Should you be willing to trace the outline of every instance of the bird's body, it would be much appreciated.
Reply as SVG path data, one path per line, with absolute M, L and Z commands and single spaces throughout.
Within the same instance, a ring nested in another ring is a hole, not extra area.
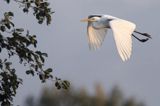
M 115 17 L 114 17 L 110 15 L 89 15 L 87 19 L 81 20 L 84 21 L 88 21 L 88 25 L 87 30 L 88 36 L 89 48 L 92 50 L 97 50 L 95 49 L 100 48 L 106 35 L 108 29 L 112 29 L 113 33 L 117 48 L 119 54 L 123 61 L 124 61 L 130 58 L 132 49 L 132 41 L 131 37 L 132 37 L 134 30 L 135 32 L 136 25 L 134 23 Z M 149 39 L 143 39 L 135 38 L 143 42 L 147 41 Z M 140 33 L 139 31 L 139 33 L 150 38 L 151 37 L 143 34 L 147 33 Z
M 110 28 L 109 21 L 115 19 L 119 19 L 117 18 L 109 15 L 92 15 L 88 17 L 92 17 L 95 16 L 93 17 L 97 19 L 97 21 L 96 22 L 92 22 L 92 25 L 93 27 L 98 29 L 103 28 Z

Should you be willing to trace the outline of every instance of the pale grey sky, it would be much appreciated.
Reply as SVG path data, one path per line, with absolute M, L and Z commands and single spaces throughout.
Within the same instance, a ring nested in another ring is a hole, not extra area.
M 39 43 L 38 48 L 48 53 L 49 57 L 46 62 L 46 67 L 53 67 L 55 70 L 54 74 L 62 78 L 70 80 L 72 84 L 77 87 L 81 87 L 85 86 L 89 92 L 93 93 L 94 84 L 98 82 L 102 83 L 107 93 L 114 85 L 119 85 L 124 92 L 126 96 L 135 96 L 139 100 L 143 101 L 149 106 L 159 106 L 159 100 L 160 94 L 159 92 L 160 86 L 159 82 L 160 78 L 160 52 L 159 48 L 160 42 L 159 30 L 160 22 L 159 23 L 160 16 L 159 12 L 160 8 L 160 0 L 69 0 L 65 1 L 59 0 L 48 0 L 51 2 L 51 6 L 56 13 L 53 15 L 53 19 L 52 23 L 48 28 L 44 25 L 40 26 L 37 24 L 35 19 L 31 16 L 22 14 L 22 12 L 14 5 L 6 5 L 2 2 L 0 5 L 0 9 L 3 11 L 7 10 L 13 10 L 18 17 L 14 20 L 20 27 L 22 26 L 30 30 L 38 36 Z M 139 42 L 133 38 L 133 51 L 131 59 L 126 62 L 122 62 L 117 52 L 114 40 L 112 34 L 111 29 L 108 33 L 100 50 L 93 52 L 89 50 L 87 41 L 86 30 L 87 23 L 81 23 L 79 20 L 86 17 L 91 14 L 108 14 L 134 22 L 137 26 L 137 30 L 150 33 L 154 38 L 143 44 Z M 42 87 L 46 86 L 46 84 L 41 84 L 38 78 L 22 75 L 26 72 L 19 72 L 20 76 L 24 78 L 24 84 L 19 89 L 17 95 L 15 99 L 15 104 L 23 104 L 24 97 L 30 94 L 38 95 Z M 23 66 L 19 66 L 19 70 L 23 70 Z M 48 83 L 49 85 L 53 83 Z

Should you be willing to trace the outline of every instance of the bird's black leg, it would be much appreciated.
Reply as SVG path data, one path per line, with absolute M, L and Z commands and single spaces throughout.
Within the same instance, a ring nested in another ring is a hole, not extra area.
M 143 42 L 147 42 L 145 41 L 149 40 L 149 38 L 143 39 L 141 39 L 137 37 L 133 34 L 131 35 L 136 38 L 138 41 Z
M 151 35 L 150 35 L 147 33 L 143 33 L 136 31 L 134 31 L 134 32 L 144 36 L 150 38 L 152 38 Z

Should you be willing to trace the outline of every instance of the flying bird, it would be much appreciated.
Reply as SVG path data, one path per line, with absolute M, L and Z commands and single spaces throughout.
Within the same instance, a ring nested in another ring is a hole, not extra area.
M 112 29 L 118 52 L 122 60 L 125 61 L 129 59 L 131 55 L 132 49 L 132 36 L 137 39 L 137 40 L 141 42 L 145 42 L 151 38 L 151 36 L 150 35 L 146 33 L 142 33 L 138 31 L 135 30 L 136 26 L 135 24 L 129 21 L 125 20 L 109 15 L 91 15 L 87 17 L 89 18 L 83 19 L 80 21 L 84 22 L 88 22 L 87 30 L 88 38 L 89 47 L 91 50 L 95 50 L 101 47 L 102 44 L 106 35 L 108 29 Z M 146 37 L 145 39 L 141 39 L 134 35 L 137 34 L 142 35 Z

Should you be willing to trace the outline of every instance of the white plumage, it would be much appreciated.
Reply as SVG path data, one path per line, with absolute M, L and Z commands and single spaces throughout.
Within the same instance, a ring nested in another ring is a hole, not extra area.
M 110 28 L 112 29 L 118 52 L 122 60 L 125 61 L 130 58 L 132 49 L 132 41 L 131 37 L 133 32 L 134 32 L 136 25 L 134 23 L 121 19 L 108 15 L 90 15 L 87 19 L 81 20 L 84 21 L 88 21 L 88 28 L 87 26 L 88 38 L 89 48 L 92 50 L 97 50 L 95 49 L 100 48 L 103 42 L 107 32 L 107 29 Z
M 136 25 L 132 23 L 124 20 L 118 19 L 115 20 L 110 22 L 111 29 L 113 30 L 114 37 L 116 44 L 118 52 L 123 61 L 124 61 L 130 58 L 132 49 L 132 41 L 131 37 L 133 32 L 134 31 L 136 26 L 134 26 Z

